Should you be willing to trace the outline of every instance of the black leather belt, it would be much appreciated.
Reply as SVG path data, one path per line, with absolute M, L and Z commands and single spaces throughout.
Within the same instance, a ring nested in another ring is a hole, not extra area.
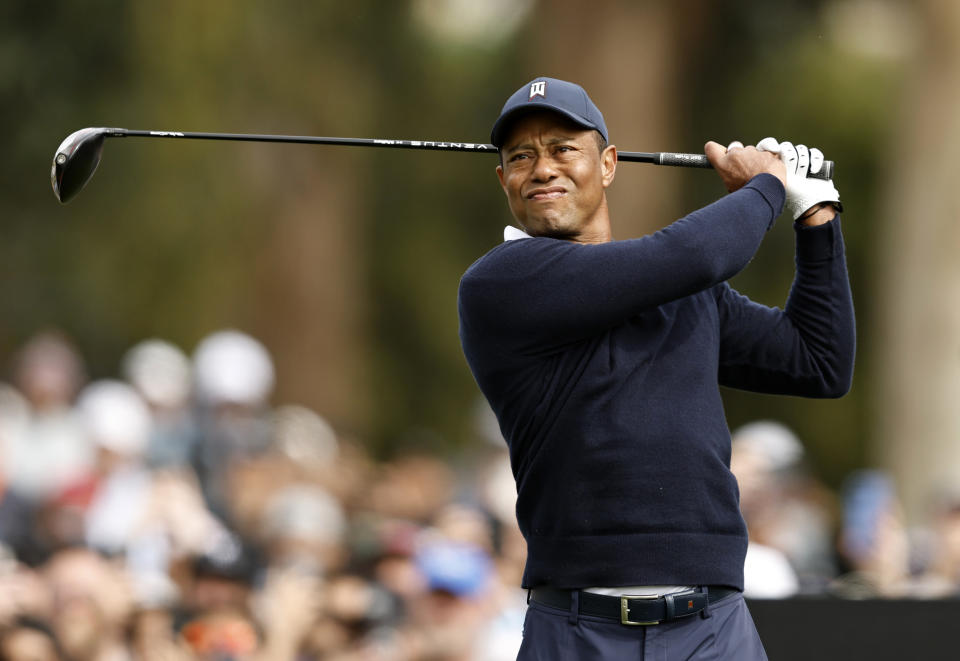
M 706 586 L 696 590 L 664 595 L 636 596 L 638 595 L 609 596 L 578 590 L 579 613 L 616 620 L 625 625 L 653 625 L 700 613 L 709 604 L 739 592 L 733 589 L 720 586 Z M 531 589 L 529 596 L 531 600 L 559 609 L 570 610 L 573 591 L 544 587 Z

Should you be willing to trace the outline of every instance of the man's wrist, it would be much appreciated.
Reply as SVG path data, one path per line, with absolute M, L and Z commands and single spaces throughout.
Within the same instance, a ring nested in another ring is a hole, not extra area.
M 838 204 L 833 202 L 821 202 L 812 206 L 799 217 L 798 216 L 797 222 L 805 226 L 815 226 L 824 224 L 831 221 L 839 211 Z

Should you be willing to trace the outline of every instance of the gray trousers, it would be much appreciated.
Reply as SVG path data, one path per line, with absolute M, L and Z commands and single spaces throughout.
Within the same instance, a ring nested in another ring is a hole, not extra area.
M 522 644 L 517 661 L 698 661 L 703 660 L 766 661 L 767 657 L 742 594 L 734 594 L 710 605 L 706 612 L 654 626 L 627 626 L 611 620 L 558 609 L 531 601 L 526 614 Z

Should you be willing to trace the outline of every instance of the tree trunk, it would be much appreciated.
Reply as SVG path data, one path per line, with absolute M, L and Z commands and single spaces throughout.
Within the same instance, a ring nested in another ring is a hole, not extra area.
M 895 144 L 889 155 L 882 242 L 879 279 L 882 284 L 877 329 L 881 334 L 876 361 L 879 378 L 875 415 L 880 462 L 894 473 L 910 519 L 920 522 L 938 489 L 960 483 L 960 234 L 960 197 L 957 193 L 956 154 L 960 152 L 960 44 L 960 4 L 927 0 L 915 4 L 924 34 L 910 77 Z M 871 330 L 861 322 L 861 334 Z

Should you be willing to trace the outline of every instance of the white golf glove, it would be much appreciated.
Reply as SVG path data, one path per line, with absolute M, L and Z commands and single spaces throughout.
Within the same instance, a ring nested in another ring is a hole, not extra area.
M 786 167 L 786 208 L 795 221 L 812 207 L 823 202 L 839 204 L 839 194 L 832 181 L 826 179 L 808 178 L 807 173 L 819 173 L 824 161 L 823 153 L 819 149 L 793 144 L 787 141 L 779 142 L 774 138 L 769 137 L 760 141 L 756 147 L 760 150 L 778 154 Z

